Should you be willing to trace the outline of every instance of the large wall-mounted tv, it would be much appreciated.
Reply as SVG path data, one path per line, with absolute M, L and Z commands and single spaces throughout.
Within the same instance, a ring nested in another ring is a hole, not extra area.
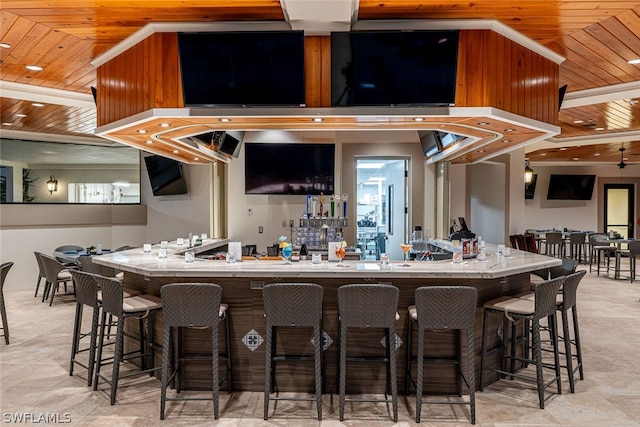
M 244 147 L 245 153 L 245 194 L 318 195 L 322 193 L 326 195 L 334 194 L 335 144 L 289 143 L 245 143 Z
M 222 32 L 178 33 L 179 57 L 185 106 L 300 106 L 305 104 L 304 31 L 257 31 L 255 32 Z
M 331 90 L 332 106 L 446 106 L 454 104 L 455 98 L 457 59 L 459 34 L 458 30 L 446 31 L 383 31 L 337 32 L 331 33 Z
M 162 196 L 187 194 L 187 189 L 182 170 L 182 164 L 178 161 L 157 155 L 152 155 L 144 157 L 146 167 L 152 190 L 154 196 Z
M 590 200 L 592 196 L 596 175 L 577 174 L 578 175 L 551 174 L 550 177 L 547 195 L 547 199 L 552 200 Z

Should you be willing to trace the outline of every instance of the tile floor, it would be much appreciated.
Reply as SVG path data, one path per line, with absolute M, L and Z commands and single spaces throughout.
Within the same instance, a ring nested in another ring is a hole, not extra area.
M 313 404 L 306 402 L 278 402 L 276 411 L 272 402 L 269 422 L 262 421 L 262 393 L 243 392 L 221 393 L 221 419 L 214 423 L 211 402 L 168 402 L 167 420 L 159 421 L 159 381 L 145 376 L 121 382 L 116 406 L 110 406 L 105 384 L 96 393 L 86 386 L 85 371 L 79 367 L 73 377 L 67 375 L 74 306 L 70 297 L 60 297 L 52 308 L 34 298 L 31 290 L 12 290 L 10 284 L 5 291 L 11 331 L 11 345 L 0 344 L 0 422 L 44 425 L 61 423 L 80 426 L 138 426 L 179 425 L 262 426 L 266 425 L 289 426 L 324 425 L 393 426 L 385 405 L 355 404 L 347 406 L 345 423 L 338 422 L 336 395 L 324 395 L 324 422 L 316 421 Z M 548 392 L 544 411 L 539 409 L 536 393 L 531 384 L 501 380 L 477 394 L 477 424 L 483 426 L 614 426 L 640 426 L 640 281 L 635 283 L 587 274 L 578 291 L 578 304 L 585 365 L 585 381 L 577 381 L 575 394 L 569 393 L 565 375 L 562 395 Z M 468 425 L 468 406 L 428 406 L 423 406 L 422 425 Z M 399 396 L 399 425 L 414 425 L 415 396 Z

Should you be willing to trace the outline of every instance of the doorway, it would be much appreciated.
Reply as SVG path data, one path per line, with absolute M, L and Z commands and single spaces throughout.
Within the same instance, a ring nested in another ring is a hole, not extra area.
M 604 184 L 604 230 L 607 234 L 612 231 L 625 238 L 632 238 L 635 236 L 634 223 L 634 208 L 635 204 L 634 191 L 635 184 Z
M 400 244 L 408 241 L 410 220 L 409 215 L 410 195 L 408 182 L 410 162 L 410 158 L 404 157 L 356 157 L 356 226 L 357 246 L 362 252 L 361 260 L 380 260 L 380 253 L 389 253 L 391 260 L 401 260 L 403 255 Z

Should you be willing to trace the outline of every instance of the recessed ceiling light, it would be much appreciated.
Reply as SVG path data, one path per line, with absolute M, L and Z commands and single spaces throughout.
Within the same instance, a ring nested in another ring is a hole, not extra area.
M 232 121 L 228 118 L 221 118 L 220 121 L 223 122 L 229 122 Z
M 503 131 L 507 132 L 513 132 L 516 130 L 513 128 L 508 128 Z
M 145 143 L 148 144 L 153 144 L 153 141 L 151 140 L 146 140 Z
M 179 150 L 173 150 L 174 155 L 175 154 L 178 154 L 179 152 Z
M 26 68 L 32 71 L 42 71 L 43 69 L 42 67 L 35 65 L 27 65 Z
M 628 64 L 635 65 L 640 64 L 640 58 L 635 58 L 630 60 L 629 59 Z
M 598 127 L 594 129 L 597 131 L 602 131 L 606 129 L 603 127 Z
M 486 151 L 481 149 L 476 151 L 479 153 L 483 153 Z
M 194 161 L 199 161 L 200 160 L 199 157 L 194 157 Z
M 37 107 L 44 107 L 44 104 L 40 103 L 32 103 L 32 106 Z
M 11 47 L 11 45 L 7 43 L 0 43 L 0 47 L 3 48 L 7 48 L 7 49 Z
M 313 120 L 315 122 L 322 122 L 324 119 L 320 117 L 314 117 Z
M 416 117 L 412 119 L 417 122 L 421 122 L 424 121 L 424 118 L 420 117 Z
M 512 141 L 510 139 L 506 139 L 501 141 L 504 143 L 509 143 Z
M 573 123 L 578 124 L 583 123 L 583 120 L 581 120 L 577 119 L 579 120 L 574 120 Z
M 138 133 L 142 134 L 147 133 L 147 131 L 143 129 L 141 129 L 137 131 Z
M 600 156 L 600 153 L 595 153 L 594 156 Z
M 11 126 L 14 124 L 7 122 L 3 122 L 2 125 L 5 126 Z
M 160 126 L 163 127 L 170 127 L 170 124 L 168 123 L 161 123 Z
M 548 155 L 546 154 L 548 153 L 542 153 L 539 155 L 544 156 Z
M 561 151 L 565 151 L 568 149 L 565 147 L 560 148 Z
M 488 124 L 490 123 L 486 122 L 482 121 L 484 122 L 478 122 L 477 125 L 483 126 L 490 125 Z
M 23 118 L 28 116 L 25 114 L 18 113 L 17 112 L 16 117 L 18 117 Z
M 580 159 L 578 157 L 574 157 L 573 160 L 576 161 Z

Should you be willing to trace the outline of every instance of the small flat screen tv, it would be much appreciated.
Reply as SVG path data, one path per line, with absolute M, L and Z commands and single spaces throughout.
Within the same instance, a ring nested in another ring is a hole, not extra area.
M 304 35 L 303 31 L 257 31 L 255 32 L 222 32 L 178 33 L 179 57 L 185 106 L 299 106 L 305 104 Z
M 337 32 L 331 33 L 331 92 L 332 106 L 447 106 L 455 103 L 456 76 L 459 32 L 455 30 L 449 31 L 385 31 Z
M 154 196 L 163 196 L 187 194 L 187 189 L 182 170 L 182 164 L 178 161 L 161 156 L 155 155 L 144 157 L 146 167 L 152 190 Z
M 547 200 L 591 200 L 596 177 L 596 175 L 576 174 L 578 175 L 551 174 L 550 177 L 547 195 Z
M 537 179 L 537 174 L 533 174 L 531 180 L 531 182 L 527 183 L 525 183 L 525 199 L 534 199 L 536 185 Z
M 328 195 L 334 194 L 335 144 L 294 143 L 287 144 L 279 143 L 248 143 L 243 145 L 245 150 L 245 194 L 317 195 L 321 194 Z

